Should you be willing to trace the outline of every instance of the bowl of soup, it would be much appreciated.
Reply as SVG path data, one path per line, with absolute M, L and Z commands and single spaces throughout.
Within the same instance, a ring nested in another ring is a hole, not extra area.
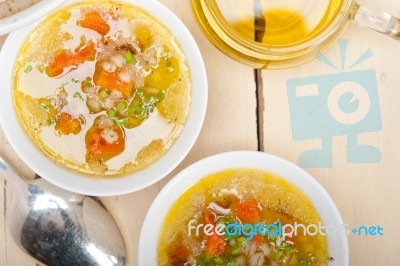
M 321 185 L 305 171 L 285 160 L 265 153 L 248 151 L 239 151 L 220 154 L 209 157 L 191 165 L 173 178 L 156 197 L 147 214 L 140 234 L 138 258 L 139 265 L 220 265 L 235 266 L 294 265 L 308 266 L 319 265 L 336 265 L 345 266 L 349 264 L 349 252 L 345 227 L 339 212 L 333 201 Z
M 14 30 L 20 28 L 41 18 L 53 10 L 57 7 L 62 4 L 63 0 L 0 0 L 0 36 L 9 33 Z
M 53 184 L 78 193 L 93 195 L 114 195 L 132 192 L 150 185 L 164 177 L 180 163 L 192 147 L 201 129 L 207 105 L 207 79 L 204 64 L 198 48 L 188 29 L 173 13 L 157 1 L 128 0 L 124 1 L 75 1 L 66 1 L 63 6 L 36 24 L 28 26 L 10 35 L 4 44 L 0 57 L 1 83 L 4 90 L 0 102 L 1 109 L 0 122 L 10 143 L 25 162 L 38 174 Z

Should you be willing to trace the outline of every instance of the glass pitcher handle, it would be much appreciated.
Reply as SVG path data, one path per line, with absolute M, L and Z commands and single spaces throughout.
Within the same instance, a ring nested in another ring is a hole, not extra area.
M 400 40 L 400 18 L 394 16 L 388 13 L 384 12 L 377 12 L 357 4 L 352 15 L 352 20 L 357 24 L 361 26 L 369 28 L 377 32 L 390 37 L 397 40 Z

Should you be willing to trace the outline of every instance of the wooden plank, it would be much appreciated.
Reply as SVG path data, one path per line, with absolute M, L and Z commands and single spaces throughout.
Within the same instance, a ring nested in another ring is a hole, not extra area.
M 209 155 L 225 151 L 246 149 L 251 150 L 257 150 L 256 109 L 255 87 L 253 70 L 240 64 L 224 55 L 208 42 L 197 25 L 192 14 L 189 0 L 183 1 L 163 0 L 162 2 L 175 12 L 184 22 L 192 33 L 199 45 L 205 60 L 209 82 L 209 107 L 202 132 L 193 149 L 179 167 L 170 175 L 158 183 L 139 192 L 117 197 L 101 198 L 114 216 L 126 239 L 129 260 L 127 265 L 136 265 L 138 237 L 143 220 L 149 206 L 156 195 L 169 179 L 185 167 L 192 163 Z M 35 265 L 35 261 L 23 254 L 14 246 L 10 246 L 9 237 L 6 243 L 0 242 L 0 265 Z M 0 151 L 15 162 L 19 161 L 0 132 Z M 0 193 L 0 207 L 4 202 Z M 4 188 L 0 178 L 0 191 Z M 5 225 L 1 222 L 0 227 L 2 231 Z M 0 220 L 5 219 L 0 212 Z M 4 260 L 7 255 L 7 261 Z
M 264 121 L 264 146 L 266 151 L 278 155 L 304 167 L 322 184 L 337 204 L 345 223 L 349 224 L 350 228 L 379 225 L 384 228 L 384 236 L 376 236 L 362 237 L 351 234 L 349 238 L 350 250 L 350 265 L 400 265 L 400 259 L 397 255 L 400 250 L 397 243 L 400 236 L 397 226 L 400 219 L 400 209 L 397 205 L 400 200 L 398 190 L 400 183 L 398 176 L 398 163 L 400 159 L 400 143 L 398 139 L 400 124 L 398 101 L 400 94 L 399 86 L 400 80 L 399 71 L 400 43 L 364 29 L 351 25 L 339 41 L 324 54 L 338 69 L 333 68 L 318 60 L 290 69 L 275 71 L 264 71 L 263 75 L 265 104 Z M 400 1 L 373 1 L 374 8 L 395 11 L 400 11 Z M 323 148 L 324 152 L 317 155 L 304 152 Z M 365 61 L 351 67 L 366 51 Z M 352 85 L 345 81 L 350 79 L 354 79 Z M 372 147 L 359 147 L 356 143 Z M 347 55 L 343 52 L 347 46 Z M 342 53 L 344 60 L 342 65 Z

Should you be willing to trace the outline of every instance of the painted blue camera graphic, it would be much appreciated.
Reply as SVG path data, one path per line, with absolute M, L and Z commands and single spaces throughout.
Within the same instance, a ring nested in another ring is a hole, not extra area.
M 320 150 L 311 150 L 303 152 L 298 159 L 300 167 L 325 168 L 332 167 L 332 138 L 336 136 L 347 136 L 347 163 L 378 163 L 381 159 L 381 153 L 377 148 L 369 145 L 358 145 L 358 134 L 368 132 L 375 132 L 382 129 L 382 123 L 379 100 L 377 79 L 375 69 L 364 70 L 344 72 L 317 76 L 291 79 L 287 81 L 287 88 L 293 138 L 298 141 L 303 140 L 321 139 L 322 145 Z

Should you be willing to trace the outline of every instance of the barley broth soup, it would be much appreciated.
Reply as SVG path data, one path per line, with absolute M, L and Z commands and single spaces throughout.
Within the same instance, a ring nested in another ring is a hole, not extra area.
M 14 101 L 20 120 L 28 135 L 43 152 L 58 163 L 67 167 L 86 174 L 101 176 L 117 176 L 136 171 L 149 164 L 162 156 L 180 134 L 187 118 L 190 103 L 191 87 L 190 75 L 187 63 L 179 45 L 171 34 L 159 21 L 140 9 L 125 3 L 105 0 L 79 3 L 62 9 L 42 21 L 30 35 L 22 47 L 17 60 L 14 77 Z
M 327 243 L 325 236 L 318 234 L 314 236 L 299 234 L 283 238 L 280 236 L 256 234 L 250 238 L 243 234 L 218 234 L 218 225 L 222 224 L 226 226 L 237 223 L 254 225 L 260 223 L 266 225 L 280 223 L 294 225 L 295 222 L 307 226 L 311 224 L 317 225 L 322 221 L 314 207 L 306 196 L 297 188 L 278 176 L 258 170 L 244 169 L 232 169 L 213 174 L 203 179 L 185 191 L 173 205 L 169 211 L 163 223 L 159 240 L 158 253 L 158 259 L 159 265 L 194 265 L 198 266 L 221 265 L 233 266 L 296 265 L 307 266 L 328 264 Z M 205 234 L 207 224 L 214 226 L 209 235 Z M 198 227 L 201 223 L 204 227 Z

